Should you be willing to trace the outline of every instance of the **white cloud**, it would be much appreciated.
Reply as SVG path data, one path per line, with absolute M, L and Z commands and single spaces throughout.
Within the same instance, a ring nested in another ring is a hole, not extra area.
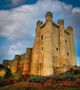
M 44 21 L 44 16 L 47 11 L 52 11 L 53 13 L 53 18 L 54 20 L 52 21 L 55 21 L 60 18 L 63 18 L 65 21 L 65 26 L 69 25 L 73 25 L 74 29 L 75 28 L 74 32 L 76 32 L 77 31 L 76 29 L 77 27 L 80 28 L 80 24 L 79 21 L 80 23 L 79 17 L 80 19 L 80 15 L 77 15 L 76 17 L 76 13 L 80 13 L 80 8 L 73 8 L 72 5 L 69 5 L 64 3 L 57 0 L 38 0 L 38 2 L 36 4 L 32 5 L 23 5 L 20 7 L 15 8 L 8 11 L 9 10 L 1 10 L 0 13 L 0 36 L 7 37 L 5 38 L 13 42 L 17 40 L 18 42 L 14 43 L 16 44 L 12 44 L 9 46 L 9 50 L 8 54 L 11 54 L 8 56 L 14 56 L 16 54 L 21 54 L 23 52 L 24 48 L 26 48 L 28 44 L 32 42 L 30 41 L 33 41 L 34 34 L 35 29 L 36 21 L 40 19 Z M 75 36 L 80 33 L 80 30 L 78 30 L 78 32 Z M 26 42 L 23 40 L 26 39 Z
M 28 47 L 31 48 L 32 47 L 32 43 L 30 41 L 26 41 L 25 40 L 18 42 L 10 45 L 9 48 L 8 52 L 7 52 L 11 59 L 12 57 L 13 59 L 14 55 L 19 54 L 19 55 L 26 52 L 26 48 Z
M 39 16 L 41 19 L 44 14 L 45 16 L 45 13 L 49 10 L 56 12 L 54 13 L 61 11 L 63 10 L 61 9 L 69 10 L 67 9 L 71 8 L 71 5 L 67 5 L 56 0 L 47 0 L 49 1 L 45 0 L 39 0 L 36 4 L 32 5 L 24 5 L 20 7 L 18 7 L 9 11 L 7 10 L 0 11 L 0 29 L 1 27 L 0 32 L 0 36 L 3 36 L 10 40 L 22 38 L 26 36 L 27 35 L 32 35 L 30 34 L 34 32 L 36 20 L 38 20 Z
M 80 15 L 80 8 L 78 7 L 74 8 L 73 8 L 72 12 L 75 13 L 79 13 Z

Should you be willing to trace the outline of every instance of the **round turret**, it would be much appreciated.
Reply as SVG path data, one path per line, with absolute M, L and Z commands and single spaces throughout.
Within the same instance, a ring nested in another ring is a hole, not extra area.
M 37 23 L 37 27 L 41 27 L 43 23 L 42 21 L 38 20 Z
M 52 21 L 53 15 L 50 11 L 48 12 L 47 12 L 45 16 L 47 22 L 48 21 Z
M 73 30 L 72 26 L 68 26 L 67 29 L 67 30 L 72 31 L 73 31 Z
M 59 19 L 58 22 L 59 25 L 64 25 L 64 20 L 63 19 Z

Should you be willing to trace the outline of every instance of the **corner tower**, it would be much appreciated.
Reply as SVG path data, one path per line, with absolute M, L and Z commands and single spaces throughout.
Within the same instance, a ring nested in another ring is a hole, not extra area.
M 36 27 L 36 34 L 34 43 L 32 51 L 31 67 L 30 72 L 31 74 L 45 76 L 58 74 L 66 72 L 66 71 L 68 67 L 67 58 L 66 53 L 67 53 L 66 49 L 67 47 L 65 46 L 68 46 L 65 42 L 65 31 L 68 32 L 68 31 L 69 29 L 69 34 L 70 32 L 70 42 L 69 47 L 71 47 L 71 46 L 73 43 L 73 37 L 70 28 L 67 28 L 68 30 L 65 30 L 64 29 L 64 20 L 62 19 L 61 18 L 58 22 L 58 24 L 54 23 L 53 19 L 52 21 L 53 15 L 51 12 L 47 12 L 45 16 L 45 20 L 46 19 L 44 23 L 41 22 L 43 21 L 38 21 Z M 74 63 L 70 65 L 73 65 L 75 64 L 75 57 L 72 56 L 75 55 L 73 46 L 69 51 L 71 52 L 71 58 L 73 58 L 72 63 Z M 69 58 L 70 60 L 70 57 Z
M 66 54 L 66 50 L 65 37 L 65 33 L 64 24 L 64 20 L 63 19 L 59 19 L 58 21 L 59 29 L 59 43 L 60 51 L 59 64 L 60 69 L 61 67 L 60 72 L 62 73 L 66 71 L 67 69 L 67 63 Z
M 74 41 L 73 32 L 73 28 L 70 26 L 69 25 L 66 29 L 66 53 L 67 63 L 69 67 L 76 65 L 76 56 L 75 52 Z
M 53 14 L 51 12 L 47 12 L 45 17 L 46 21 L 45 20 L 44 27 L 43 26 L 42 30 L 41 36 L 43 36 L 43 40 L 41 40 L 43 49 L 42 51 L 43 57 L 43 73 L 44 77 L 46 75 L 52 75 L 53 73 L 53 59 L 52 46 L 53 48 L 52 42 L 52 38 L 53 26 L 52 17 L 53 19 Z
M 35 39 L 32 51 L 32 55 L 31 64 L 30 73 L 35 75 L 39 75 L 38 74 L 39 69 L 38 71 L 39 68 L 39 64 L 40 50 L 40 36 L 41 30 L 42 22 L 39 20 L 36 25 L 35 38 Z

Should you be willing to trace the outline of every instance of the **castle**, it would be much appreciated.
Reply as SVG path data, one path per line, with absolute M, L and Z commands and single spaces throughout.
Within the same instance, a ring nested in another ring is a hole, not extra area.
M 68 69 L 68 68 L 73 66 L 76 65 L 76 59 L 74 46 L 73 33 L 73 28 L 70 26 L 68 26 L 65 30 L 64 25 L 64 20 L 60 19 L 59 19 L 57 24 L 52 21 L 53 15 L 51 12 L 47 12 L 45 16 L 45 23 L 43 23 L 43 22 L 39 20 L 36 25 L 36 34 L 34 42 L 33 48 L 27 48 L 26 53 L 21 55 L 15 55 L 15 58 L 12 60 L 5 60 L 3 61 L 3 65 L 9 67 L 13 73 L 19 72 L 24 75 L 25 74 L 30 74 L 39 75 L 43 76 L 54 75 L 66 72 Z

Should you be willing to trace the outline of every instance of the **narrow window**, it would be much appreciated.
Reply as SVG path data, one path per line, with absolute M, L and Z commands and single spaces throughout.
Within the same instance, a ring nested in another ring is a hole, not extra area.
M 41 37 L 41 40 L 43 40 L 43 34 Z
M 67 52 L 67 56 L 69 56 L 69 52 Z
M 58 48 L 55 49 L 58 51 Z
M 43 51 L 43 46 L 42 49 Z
M 39 65 L 42 65 L 42 63 L 39 63 Z
M 67 43 L 67 40 L 64 41 Z

